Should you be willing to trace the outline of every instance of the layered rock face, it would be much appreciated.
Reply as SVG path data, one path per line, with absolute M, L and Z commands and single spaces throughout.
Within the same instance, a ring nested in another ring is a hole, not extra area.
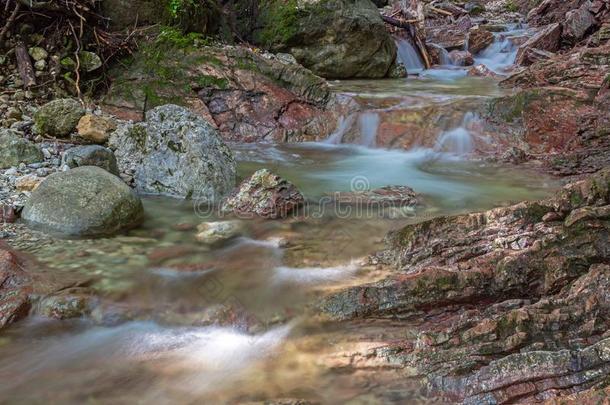
M 397 52 L 395 43 L 386 31 L 376 6 L 369 0 L 324 0 L 305 3 L 302 7 L 298 7 L 295 2 L 270 1 L 262 7 L 261 20 L 263 29 L 255 33 L 255 38 L 261 43 L 269 45 L 273 48 L 291 53 L 303 65 L 322 77 L 331 79 L 366 78 L 382 78 L 390 75 L 395 64 Z
M 268 141 L 295 141 L 323 139 L 334 130 L 337 112 L 330 111 L 334 101 L 328 83 L 300 65 L 289 55 L 260 54 L 243 47 L 204 47 L 192 46 L 184 47 L 164 43 L 144 45 L 127 68 L 117 68 L 111 74 L 114 78 L 112 86 L 104 101 L 103 109 L 124 119 L 142 120 L 145 110 L 168 103 L 179 104 L 189 108 L 204 118 L 219 130 L 224 139 L 243 142 Z
M 419 375 L 426 377 L 432 390 L 466 403 L 531 403 L 581 391 L 602 383 L 610 368 L 608 322 L 610 299 L 607 286 L 610 281 L 610 170 L 606 169 L 585 180 L 567 186 L 550 199 L 501 208 L 481 213 L 439 218 L 406 227 L 389 235 L 387 239 L 388 249 L 373 256 L 370 260 L 394 268 L 394 275 L 380 282 L 352 288 L 330 296 L 322 305 L 324 312 L 337 319 L 382 318 L 410 319 L 416 331 L 413 338 L 391 343 L 382 352 L 391 363 L 415 368 Z

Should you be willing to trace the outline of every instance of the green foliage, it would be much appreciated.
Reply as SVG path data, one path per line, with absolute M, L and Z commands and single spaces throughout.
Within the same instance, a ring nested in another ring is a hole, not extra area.
M 178 28 L 166 26 L 161 28 L 160 32 L 156 40 L 156 44 L 160 46 L 168 46 L 183 49 L 210 45 L 210 39 L 205 37 L 204 35 L 200 33 L 192 32 L 185 34 Z
M 519 6 L 512 0 L 510 0 L 506 2 L 505 6 L 505 10 L 509 12 L 518 12 L 519 10 Z
M 208 35 L 216 34 L 218 31 L 222 22 L 222 11 L 216 0 L 165 0 L 166 18 L 167 23 L 178 28 L 183 32 L 196 32 Z
M 258 35 L 258 42 L 267 47 L 279 44 L 285 44 L 296 32 L 298 24 L 298 9 L 296 0 L 264 0 L 261 6 L 261 19 L 263 28 Z

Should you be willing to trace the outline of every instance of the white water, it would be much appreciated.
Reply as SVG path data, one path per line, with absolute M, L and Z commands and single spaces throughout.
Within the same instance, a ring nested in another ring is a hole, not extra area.
M 459 127 L 443 132 L 438 138 L 434 149 L 439 152 L 444 152 L 460 156 L 470 154 L 474 149 L 474 141 L 472 133 L 473 128 L 479 123 L 480 119 L 476 114 L 469 112 L 464 117 L 462 123 Z
M 360 145 L 368 147 L 373 147 L 376 145 L 376 141 L 377 133 L 380 121 L 380 118 L 378 114 L 374 112 L 363 112 L 358 118 L 359 128 L 361 136 L 361 140 Z
M 526 30 L 513 27 L 511 30 L 499 33 L 495 33 L 495 40 L 492 44 L 477 55 L 474 56 L 475 64 L 482 64 L 484 65 L 496 73 L 505 73 L 507 69 L 513 65 L 515 61 L 518 49 L 518 46 L 510 39 L 521 35 L 525 35 Z
M 332 282 L 337 282 L 352 277 L 358 270 L 358 266 L 353 263 L 348 265 L 324 268 L 315 267 L 307 268 L 278 267 L 274 269 L 274 279 L 276 283 L 313 284 L 322 284 Z
M 351 114 L 346 117 L 340 117 L 338 122 L 337 129 L 323 142 L 326 143 L 336 145 L 341 144 L 344 136 L 351 128 L 355 122 L 356 116 L 355 114 Z
M 403 64 L 406 68 L 409 73 L 414 72 L 419 72 L 425 69 L 424 63 L 421 59 L 420 55 L 410 42 L 404 39 L 398 39 L 396 42 L 398 53 L 398 58 Z

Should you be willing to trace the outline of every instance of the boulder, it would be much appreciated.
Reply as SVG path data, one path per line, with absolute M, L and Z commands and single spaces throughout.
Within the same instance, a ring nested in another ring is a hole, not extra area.
M 295 2 L 273 1 L 266 2 L 262 8 L 259 26 L 264 27 L 255 33 L 254 38 L 259 43 L 272 49 L 289 52 L 303 65 L 322 77 L 332 79 L 365 78 L 380 78 L 387 77 L 396 61 L 396 45 L 386 29 L 376 6 L 369 0 L 318 0 L 299 5 Z
M 479 77 L 489 77 L 493 78 L 500 77 L 500 75 L 499 75 L 488 68 L 484 65 L 483 64 L 479 64 L 473 66 L 469 68 L 467 72 L 468 76 Z
M 112 150 L 98 145 L 87 145 L 85 146 L 78 146 L 67 150 L 64 154 L 62 163 L 71 168 L 83 166 L 97 166 L 115 175 L 119 175 L 117 160 Z
M 223 204 L 222 209 L 225 212 L 231 212 L 243 218 L 260 217 L 272 219 L 283 218 L 287 216 L 305 202 L 304 198 L 300 191 L 293 184 L 279 176 L 273 174 L 266 169 L 260 169 L 242 183 L 239 187 Z
M 475 55 L 486 48 L 494 42 L 494 36 L 491 32 L 486 30 L 479 27 L 475 27 L 469 31 L 468 44 L 468 51 Z
M 519 65 L 527 65 L 533 63 L 527 59 L 527 53 L 528 49 L 535 48 L 544 51 L 551 52 L 555 52 L 559 49 L 562 30 L 560 23 L 555 23 L 547 26 L 542 29 L 522 45 L 518 49 L 515 63 Z
M 467 51 L 462 51 L 454 50 L 449 53 L 449 58 L 452 64 L 458 66 L 470 66 L 474 64 L 474 60 L 472 54 Z
M 597 21 L 595 17 L 588 9 L 586 3 L 580 7 L 567 13 L 565 20 L 563 23 L 563 32 L 562 37 L 567 40 L 572 42 L 576 42 L 580 40 L 597 25 Z
M 106 143 L 110 135 L 116 128 L 116 121 L 110 117 L 98 116 L 99 115 L 85 114 L 79 121 L 77 125 L 77 130 L 80 137 L 93 143 L 102 144 Z
M 42 161 L 44 158 L 43 154 L 39 147 L 33 143 L 23 138 L 23 134 L 19 132 L 7 129 L 0 129 L 0 168 L 6 168 L 19 165 L 20 163 L 24 163 L 28 164 Z
M 26 203 L 22 215 L 27 225 L 47 231 L 67 236 L 89 237 L 113 234 L 121 230 L 135 226 L 141 221 L 143 214 L 143 209 L 141 201 L 130 188 L 117 177 L 98 167 L 92 166 L 84 166 L 70 170 L 53 174 L 46 178 L 32 194 Z
M 34 130 L 37 134 L 44 135 L 48 135 L 56 137 L 65 137 L 71 134 L 76 127 L 80 119 L 86 113 L 79 101 L 72 99 L 57 99 L 42 106 L 34 115 Z
M 205 202 L 212 202 L 221 198 L 231 191 L 235 183 L 236 164 L 232 152 L 222 140 L 217 130 L 202 118 L 182 107 L 175 105 L 164 105 L 148 111 L 146 115 L 147 119 L 145 123 L 127 124 L 119 127 L 110 138 L 109 145 L 115 152 L 121 171 L 130 171 L 133 175 L 136 189 L 142 193 L 166 195 L 182 198 L 193 198 Z

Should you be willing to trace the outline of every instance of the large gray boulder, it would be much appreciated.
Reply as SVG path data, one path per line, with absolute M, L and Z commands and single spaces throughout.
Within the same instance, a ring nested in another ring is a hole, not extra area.
M 44 134 L 56 137 L 65 137 L 74 131 L 81 117 L 85 115 L 85 111 L 79 101 L 72 99 L 56 99 L 42 106 L 34 115 L 34 131 L 38 134 L 44 135 Z
M 39 147 L 33 143 L 23 138 L 23 135 L 19 132 L 7 129 L 0 129 L 0 168 L 6 168 L 19 165 L 20 163 L 24 163 L 28 164 L 42 161 L 44 157 Z
M 381 78 L 389 76 L 393 72 L 397 53 L 396 45 L 386 29 L 376 6 L 369 0 L 314 0 L 298 5 L 288 2 L 270 2 L 262 3 L 260 29 L 255 34 L 256 41 L 273 49 L 292 53 L 298 62 L 320 76 L 331 79 L 364 78 Z
M 22 216 L 28 225 L 46 231 L 61 234 L 67 236 L 92 236 L 111 235 L 123 229 L 135 226 L 140 222 L 143 216 L 143 209 L 141 201 L 137 195 L 119 178 L 98 167 L 92 166 L 83 166 L 63 172 L 53 174 L 46 178 L 32 194 L 25 205 Z
M 114 151 L 118 161 L 120 170 L 133 174 L 136 189 L 142 193 L 167 195 L 176 197 L 197 199 L 203 202 L 214 202 L 231 191 L 235 183 L 236 164 L 232 152 L 222 140 L 216 129 L 199 116 L 182 107 L 175 105 L 163 105 L 147 112 L 145 123 L 121 125 L 110 137 L 109 144 Z

